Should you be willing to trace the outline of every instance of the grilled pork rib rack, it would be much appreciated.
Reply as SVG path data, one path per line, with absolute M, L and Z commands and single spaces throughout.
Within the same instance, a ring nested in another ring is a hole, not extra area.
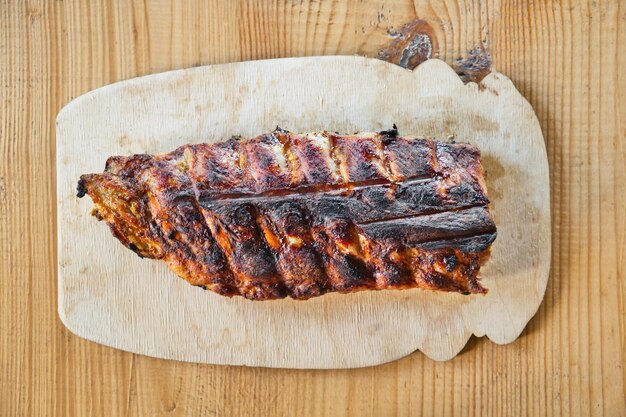
M 142 257 L 164 260 L 174 272 L 190 283 L 227 296 L 239 295 L 256 300 L 285 298 L 305 299 L 331 292 L 418 288 L 469 293 L 485 293 L 476 276 L 487 257 L 497 232 L 488 205 L 479 150 L 469 145 L 399 137 L 395 128 L 389 131 L 343 135 L 325 132 L 300 135 L 279 129 L 249 140 L 231 139 L 223 143 L 185 145 L 168 154 L 108 158 L 104 173 L 80 176 L 78 196 L 89 195 L 95 204 L 94 216 L 106 222 L 119 241 Z

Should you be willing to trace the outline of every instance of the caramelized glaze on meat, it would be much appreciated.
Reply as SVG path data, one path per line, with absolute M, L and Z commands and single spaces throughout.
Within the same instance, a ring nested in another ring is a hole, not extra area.
M 227 296 L 240 295 L 250 299 L 263 300 L 290 297 L 302 300 L 329 292 L 417 288 L 467 293 L 486 293 L 476 277 L 496 236 L 496 228 L 489 210 L 479 150 L 469 145 L 399 137 L 395 128 L 387 132 L 344 135 L 324 132 L 298 135 L 280 129 L 248 140 L 231 139 L 219 144 L 185 145 L 168 154 L 108 158 L 104 173 L 82 175 L 78 187 L 78 197 L 88 194 L 95 203 L 94 215 L 108 224 L 115 237 L 141 257 L 163 259 L 174 272 L 192 284 Z

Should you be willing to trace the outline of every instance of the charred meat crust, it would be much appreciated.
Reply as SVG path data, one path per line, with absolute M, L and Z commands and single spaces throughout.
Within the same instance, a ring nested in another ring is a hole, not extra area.
M 192 284 L 227 296 L 239 295 L 256 300 L 285 298 L 305 299 L 331 292 L 414 288 L 471 293 L 486 293 L 476 277 L 498 233 L 488 206 L 479 150 L 469 145 L 400 137 L 395 124 L 392 130 L 344 135 L 323 132 L 297 135 L 280 128 L 249 140 L 232 139 L 218 144 L 185 145 L 168 154 L 108 158 L 104 173 L 83 175 L 78 182 L 77 197 L 90 196 L 96 207 L 93 214 L 108 224 L 115 237 L 141 257 L 163 259 L 174 272 Z

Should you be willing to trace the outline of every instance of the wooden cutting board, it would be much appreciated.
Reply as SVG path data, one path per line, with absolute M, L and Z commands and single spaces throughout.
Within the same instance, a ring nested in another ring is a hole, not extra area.
M 434 360 L 447 360 L 459 353 L 472 333 L 502 344 L 514 341 L 537 310 L 543 297 L 550 267 L 550 221 L 548 164 L 542 133 L 532 108 L 503 74 L 493 72 L 479 84 L 463 84 L 453 70 L 440 60 L 429 60 L 412 72 L 382 61 L 357 57 L 312 57 L 248 62 L 193 68 L 137 78 L 100 88 L 71 101 L 57 116 L 58 271 L 60 320 L 75 334 L 98 343 L 146 355 L 193 362 L 291 368 L 344 368 L 370 366 L 400 358 L 418 349 Z M 76 184 L 81 173 L 102 172 L 107 156 L 166 152 L 186 143 L 211 142 L 237 135 L 252 137 L 278 126 L 297 132 L 327 130 L 349 132 L 388 129 L 396 122 L 401 134 L 450 138 L 471 143 L 481 148 L 498 233 L 489 262 L 481 269 L 482 282 L 491 291 L 485 296 L 467 296 L 418 290 L 364 292 L 346 295 L 330 294 L 306 301 L 288 300 L 253 302 L 240 298 L 226 298 L 191 286 L 170 272 L 163 262 L 141 259 L 114 239 L 105 225 L 90 216 L 91 200 L 75 198 Z

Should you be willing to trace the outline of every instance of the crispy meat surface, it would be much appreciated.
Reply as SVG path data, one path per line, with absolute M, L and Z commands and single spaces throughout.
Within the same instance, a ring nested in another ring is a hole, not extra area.
M 490 245 L 496 237 L 496 228 L 489 210 L 479 150 L 469 145 L 444 143 L 432 140 L 399 137 L 395 128 L 390 131 L 344 135 L 326 132 L 298 135 L 281 129 L 247 140 L 231 139 L 221 143 L 185 145 L 168 154 L 108 158 L 104 173 L 82 175 L 78 185 L 78 197 L 88 194 L 95 204 L 94 215 L 105 222 L 122 243 L 142 257 L 164 260 L 175 273 L 190 283 L 227 296 L 241 295 L 254 301 L 283 298 L 305 299 L 331 292 L 418 288 L 465 293 L 486 293 L 476 275 L 489 254 Z

